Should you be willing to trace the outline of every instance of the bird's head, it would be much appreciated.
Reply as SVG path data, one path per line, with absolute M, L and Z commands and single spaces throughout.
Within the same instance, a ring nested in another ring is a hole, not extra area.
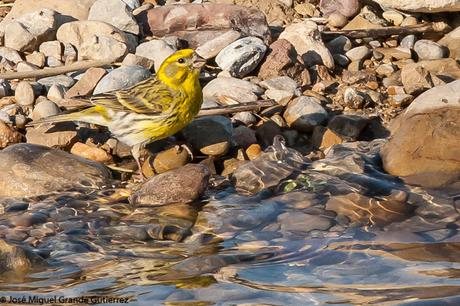
M 164 82 L 171 85 L 179 85 L 189 80 L 197 80 L 201 69 L 205 65 L 206 60 L 197 55 L 192 49 L 183 49 L 176 52 L 168 57 L 164 61 L 161 65 L 157 73 L 158 78 Z

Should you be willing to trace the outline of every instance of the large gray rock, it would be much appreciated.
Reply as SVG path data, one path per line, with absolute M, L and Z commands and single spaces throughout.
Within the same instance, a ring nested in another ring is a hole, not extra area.
M 0 173 L 0 196 L 7 197 L 24 197 L 41 195 L 70 188 L 87 187 L 99 187 L 108 183 L 110 179 L 110 172 L 102 165 L 59 150 L 53 149 L 43 146 L 28 144 L 17 144 L 8 147 L 0 152 L 0 167 L 2 170 Z
M 143 67 L 139 66 L 122 66 L 116 69 L 115 69 L 103 77 L 97 85 L 94 90 L 94 94 L 96 94 L 129 87 L 134 85 L 137 83 L 150 77 L 151 73 Z
M 415 99 L 402 115 L 395 120 L 391 127 L 392 135 L 381 151 L 384 169 L 390 174 L 402 177 L 407 183 L 431 187 L 439 187 L 446 186 L 460 179 L 460 147 L 458 143 L 460 132 L 458 121 L 460 114 L 460 79 L 445 85 L 435 87 L 425 92 Z
M 450 12 L 455 12 L 460 11 L 460 0 L 420 0 L 416 1 L 412 0 L 373 0 L 383 7 L 387 8 L 391 8 L 404 11 L 415 12 L 427 13 Z
M 322 107 L 319 100 L 313 97 L 303 96 L 293 100 L 289 103 L 283 116 L 290 127 L 303 132 L 311 132 L 315 126 L 319 125 L 328 119 L 328 114 L 326 110 Z
M 140 186 L 140 187 L 130 198 L 130 203 L 138 205 L 163 205 L 173 203 L 185 203 L 195 201 L 203 194 L 207 187 L 210 175 L 210 171 L 207 167 L 200 164 L 189 164 L 179 168 L 154 176 Z
M 131 12 L 132 11 L 124 1 L 120 0 L 97 0 L 92 6 L 89 13 L 88 20 L 96 20 L 105 22 L 110 24 L 123 31 L 131 33 L 137 35 L 139 34 L 139 27 Z
M 257 100 L 258 96 L 262 94 L 264 91 L 261 87 L 248 81 L 230 77 L 218 77 L 213 80 L 206 85 L 203 89 L 203 97 L 212 100 L 218 100 L 219 98 L 224 96 L 229 97 L 239 102 L 248 102 Z
M 417 54 L 420 60 L 435 60 L 440 59 L 444 57 L 444 48 L 440 45 L 435 42 L 429 40 L 421 39 L 423 40 L 418 40 L 414 45 L 414 50 Z
M 263 58 L 267 49 L 267 47 L 261 39 L 256 37 L 245 37 L 230 44 L 219 53 L 216 58 L 216 63 L 224 70 L 229 71 L 232 76 L 239 77 L 243 77 L 252 72 L 256 68 Z
M 318 27 L 314 22 L 308 21 L 304 21 L 304 22 L 292 24 L 286 27 L 284 31 L 280 34 L 279 39 L 285 39 L 291 43 L 295 48 L 297 52 L 302 58 L 306 66 L 312 66 L 317 64 L 321 64 L 331 69 L 334 68 L 334 60 L 331 54 L 322 41 L 319 32 Z

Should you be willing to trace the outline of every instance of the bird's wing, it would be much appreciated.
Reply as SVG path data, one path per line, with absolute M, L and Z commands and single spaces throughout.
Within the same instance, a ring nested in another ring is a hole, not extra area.
M 121 90 L 95 95 L 90 98 L 91 103 L 117 111 L 123 111 L 134 112 L 142 114 L 155 114 L 160 113 L 168 109 L 174 101 L 174 94 L 167 86 L 155 78 L 149 78 L 129 88 Z

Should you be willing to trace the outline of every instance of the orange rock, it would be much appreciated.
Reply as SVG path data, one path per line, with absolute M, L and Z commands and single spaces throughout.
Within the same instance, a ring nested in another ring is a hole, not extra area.
M 259 144 L 251 144 L 246 150 L 246 154 L 250 160 L 253 160 L 260 156 L 262 150 Z
M 72 147 L 70 152 L 73 154 L 95 161 L 99 162 L 104 163 L 111 161 L 112 159 L 111 155 L 106 152 L 105 150 L 95 147 L 90 146 L 86 144 L 80 142 L 76 142 Z
M 94 67 L 87 70 L 84 74 L 82 78 L 71 88 L 67 92 L 65 96 L 69 98 L 82 95 L 87 95 L 91 94 L 98 83 L 107 72 L 102 68 L 94 68 Z
M 13 128 L 9 126 L 5 123 L 2 121 L 0 121 L 0 149 L 2 149 L 8 146 L 8 145 L 21 142 L 22 138 L 23 138 L 22 134 L 17 131 Z

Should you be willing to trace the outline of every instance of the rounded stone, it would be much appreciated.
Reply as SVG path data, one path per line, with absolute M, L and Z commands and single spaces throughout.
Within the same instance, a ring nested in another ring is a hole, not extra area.
M 32 86 L 29 82 L 25 81 L 20 81 L 16 87 L 15 94 L 15 98 L 18 104 L 22 106 L 29 106 L 33 104 L 35 100 L 35 96 L 33 87 Z
M 58 106 L 53 102 L 49 100 L 43 100 L 43 101 L 37 104 L 34 108 L 32 112 L 32 118 L 34 121 L 37 120 L 51 116 L 57 115 L 61 112 Z
M 420 60 L 434 60 L 443 58 L 445 54 L 443 47 L 435 42 L 428 40 L 423 39 L 417 41 L 414 46 L 414 49 L 418 56 Z
M 327 120 L 328 116 L 327 112 L 321 105 L 320 101 L 313 97 L 306 96 L 302 96 L 291 101 L 288 105 L 283 115 L 284 118 L 290 127 L 303 132 L 311 132 L 315 126 L 320 124 Z
M 151 73 L 143 67 L 139 66 L 123 66 L 113 70 L 109 73 L 103 77 L 94 90 L 94 94 L 96 94 L 129 87 L 134 85 L 137 83 L 150 77 Z

